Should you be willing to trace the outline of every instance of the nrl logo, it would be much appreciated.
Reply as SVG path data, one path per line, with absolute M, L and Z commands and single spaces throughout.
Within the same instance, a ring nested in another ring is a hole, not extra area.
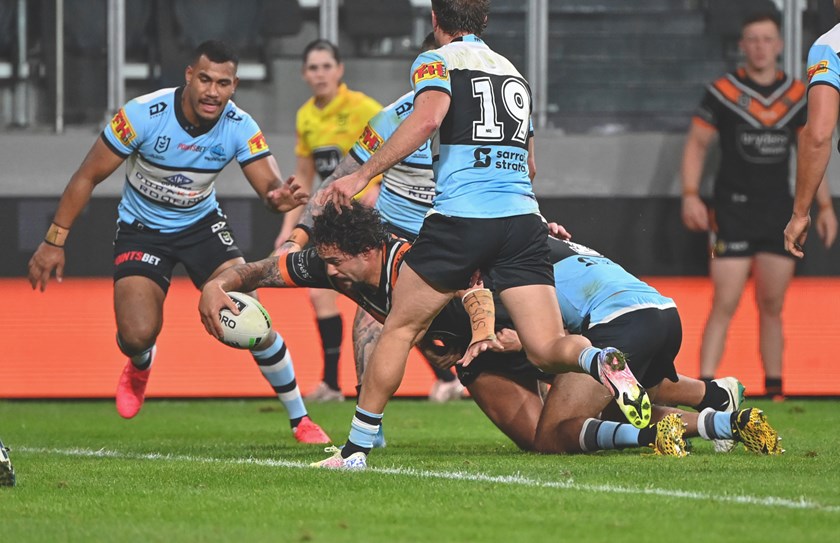
M 187 177 L 182 174 L 177 174 L 172 176 L 166 177 L 163 179 L 172 185 L 178 186 L 182 186 L 187 185 L 193 183 L 193 180 Z

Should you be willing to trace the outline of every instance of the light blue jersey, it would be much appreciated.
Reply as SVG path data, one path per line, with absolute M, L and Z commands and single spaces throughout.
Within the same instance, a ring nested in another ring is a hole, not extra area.
M 269 155 L 270 150 L 256 122 L 230 100 L 219 120 L 210 128 L 192 127 L 181 110 L 182 87 L 162 90 L 133 99 L 120 109 L 102 133 L 102 139 L 114 153 L 126 158 L 126 180 L 118 210 L 120 220 L 130 224 L 138 222 L 149 228 L 167 233 L 183 230 L 207 214 L 219 208 L 215 194 L 214 182 L 221 170 L 235 158 L 241 166 Z
M 452 102 L 444 119 L 432 142 L 436 188 L 434 211 L 450 216 L 466 218 L 499 218 L 540 212 L 529 178 L 528 157 L 528 142 L 532 132 L 530 90 L 526 81 L 507 59 L 493 51 L 474 35 L 465 35 L 440 48 L 419 54 L 412 67 L 412 83 L 416 96 L 427 91 L 445 92 L 451 96 Z
M 382 185 L 376 207 L 384 221 L 416 235 L 418 234 L 425 215 L 431 209 L 435 191 L 430 141 L 425 144 L 383 174 Z M 412 112 L 414 93 L 410 91 L 383 109 L 369 121 L 361 136 L 348 153 L 360 164 L 366 163 L 385 141 L 389 139 L 399 126 Z
M 838 55 L 840 51 L 840 23 L 828 32 L 817 39 L 810 49 L 808 57 L 808 87 L 821 84 L 831 86 L 840 91 L 840 59 Z
M 556 292 L 565 326 L 570 333 L 580 333 L 599 324 L 607 323 L 624 314 L 647 308 L 667 309 L 676 307 L 673 300 L 663 296 L 655 289 L 626 271 L 619 265 L 586 246 L 549 237 L 549 244 L 554 270 Z

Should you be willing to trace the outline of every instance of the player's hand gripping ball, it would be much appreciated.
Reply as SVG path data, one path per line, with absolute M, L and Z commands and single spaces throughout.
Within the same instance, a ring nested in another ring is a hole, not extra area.
M 219 317 L 223 330 L 222 342 L 231 347 L 242 349 L 253 349 L 268 337 L 272 328 L 271 318 L 266 310 L 254 297 L 238 292 L 228 292 L 227 294 L 237 306 L 240 315 L 234 315 L 228 308 L 223 308 L 220 312 Z

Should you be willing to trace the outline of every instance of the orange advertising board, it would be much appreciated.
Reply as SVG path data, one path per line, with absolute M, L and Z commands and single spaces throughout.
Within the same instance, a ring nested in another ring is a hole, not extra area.
M 1 279 L 0 287 L 6 310 L 0 313 L 0 335 L 2 351 L 0 366 L 0 398 L 85 398 L 112 397 L 125 358 L 116 348 L 112 298 L 112 284 L 109 278 L 68 278 L 61 284 L 51 282 L 45 294 L 32 290 L 25 279 Z M 148 390 L 148 397 L 266 397 L 274 395 L 247 352 L 226 347 L 205 333 L 197 313 L 199 293 L 186 278 L 175 278 L 166 301 L 163 330 L 158 342 L 158 352 Z M 840 330 L 840 278 L 796 278 L 789 291 L 784 313 L 786 339 L 784 379 L 788 395 L 840 395 L 840 366 L 835 358 Z M 260 292 L 261 300 L 273 318 L 275 328 L 284 336 L 294 359 L 298 384 L 305 395 L 317 385 L 322 375 L 322 354 L 311 306 L 305 289 L 266 289 Z M 700 339 L 713 292 L 707 278 L 656 278 L 646 280 L 678 303 L 684 330 L 682 350 L 677 360 L 678 371 L 690 376 L 697 376 Z M 731 324 L 727 347 L 719 375 L 735 375 L 746 385 L 748 394 L 763 393 L 763 374 L 758 353 L 757 318 L 751 283 Z M 345 336 L 340 367 L 340 380 L 346 394 L 354 395 L 356 382 L 350 337 L 355 306 L 343 297 L 338 303 L 344 315 Z M 415 351 L 397 395 L 427 396 L 435 377 Z

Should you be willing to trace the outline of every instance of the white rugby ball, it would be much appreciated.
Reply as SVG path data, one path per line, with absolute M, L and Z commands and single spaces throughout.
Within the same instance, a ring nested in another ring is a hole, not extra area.
M 222 342 L 231 347 L 242 349 L 253 349 L 268 337 L 272 328 L 271 318 L 259 301 L 249 295 L 237 292 L 226 292 L 237 306 L 240 313 L 236 315 L 227 308 L 221 310 L 219 316 L 223 331 Z

